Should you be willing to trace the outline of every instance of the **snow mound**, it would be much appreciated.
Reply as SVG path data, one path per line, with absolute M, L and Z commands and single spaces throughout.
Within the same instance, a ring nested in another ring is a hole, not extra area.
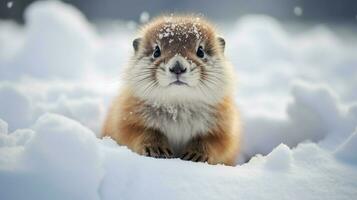
M 98 133 L 100 129 L 100 122 L 104 117 L 104 109 L 105 111 L 103 100 L 83 88 L 78 89 L 74 88 L 53 87 L 49 89 L 44 89 L 40 88 L 41 92 L 45 92 L 45 95 L 33 93 L 33 91 L 26 88 L 20 88 L 7 83 L 2 84 L 0 83 L 0 97 L 1 101 L 0 106 L 0 116 L 10 124 L 9 129 L 12 131 L 16 129 L 29 127 L 41 114 L 48 112 L 52 112 L 64 115 L 70 117 L 79 121 Z
M 237 167 L 213 166 L 203 163 L 196 163 L 184 161 L 177 159 L 157 159 L 140 156 L 131 152 L 124 147 L 119 147 L 111 140 L 107 138 L 102 140 L 96 138 L 94 133 L 77 122 L 62 116 L 53 114 L 45 114 L 38 119 L 31 129 L 24 130 L 7 135 L 1 134 L 0 159 L 0 191 L 3 199 L 139 199 L 147 198 L 164 199 L 271 199 L 324 199 L 328 198 L 339 199 L 350 199 L 357 195 L 357 173 L 356 166 L 352 167 L 339 162 L 327 151 L 313 143 L 303 144 L 292 150 L 285 145 L 280 145 L 267 155 L 254 157 L 250 162 Z M 322 188 L 335 188 L 331 191 Z M 22 142 L 13 143 L 21 138 Z
M 277 170 L 281 170 L 279 171 L 285 170 L 289 170 L 292 160 L 292 156 L 289 147 L 283 144 L 281 144 L 273 150 L 266 158 L 267 160 L 265 164 L 265 165 L 268 169 Z
M 3 142 L 1 150 L 1 155 L 12 155 L 10 160 L 5 160 L 1 159 L 1 174 L 2 198 L 7 199 L 100 199 L 97 191 L 102 176 L 102 172 L 100 164 L 100 158 L 96 139 L 93 133 L 78 123 L 61 116 L 48 114 L 40 117 L 31 130 L 25 130 L 20 134 L 10 134 Z M 27 134 L 31 134 L 26 141 L 21 144 L 10 144 L 15 140 Z M 21 189 L 22 192 L 16 192 L 16 188 Z
M 350 137 L 337 149 L 336 154 L 337 157 L 348 162 L 356 164 L 357 162 L 356 145 L 357 147 L 357 128 L 356 131 L 350 135 Z
M 266 155 L 275 147 L 282 143 L 286 144 L 290 147 L 294 147 L 303 142 L 309 141 L 318 143 L 325 148 L 336 149 L 338 144 L 342 143 L 353 132 L 357 125 L 357 119 L 355 115 L 355 105 L 342 105 L 334 91 L 323 85 L 313 85 L 299 81 L 294 84 L 292 88 L 292 100 L 288 105 L 286 109 L 287 114 L 287 118 L 281 119 L 266 118 L 262 117 L 258 118 L 247 118 L 243 126 L 244 130 L 242 154 L 248 158 L 253 156 L 258 153 Z
M 26 127 L 30 125 L 30 121 L 32 113 L 32 107 L 30 100 L 20 91 L 16 88 L 8 84 L 1 85 L 0 83 L 0 97 L 1 101 L 0 106 L 0 116 L 9 123 L 12 124 L 17 124 L 16 128 L 21 127 Z M 21 115 L 18 114 L 21 113 Z
M 0 134 L 7 134 L 8 132 L 8 125 L 5 121 L 0 119 Z
M 3 71 L 2 76 L 13 78 L 23 75 L 30 75 L 35 77 L 46 78 L 58 77 L 73 78 L 83 73 L 83 70 L 91 67 L 92 59 L 95 45 L 96 35 L 90 24 L 86 20 L 81 12 L 69 5 L 63 6 L 63 3 L 56 1 L 42 1 L 31 4 L 25 11 L 25 17 L 27 36 L 23 46 L 8 65 L 11 70 Z

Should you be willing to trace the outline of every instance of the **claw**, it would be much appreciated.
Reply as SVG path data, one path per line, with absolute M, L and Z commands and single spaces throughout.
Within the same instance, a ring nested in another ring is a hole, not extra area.
M 158 150 L 160 154 L 165 154 L 161 148 L 159 147 L 158 146 Z
M 154 152 L 154 156 L 155 158 L 159 158 L 160 155 L 157 148 L 152 148 L 153 152 Z
M 194 152 L 188 152 L 184 153 L 181 157 L 182 160 L 186 160 L 196 162 L 207 162 L 208 160 L 208 156 L 205 155 L 200 153 Z
M 188 152 L 184 153 L 181 157 L 181 159 L 184 159 L 185 161 L 185 158 L 188 154 Z
M 166 148 L 161 151 L 163 151 L 165 156 L 167 157 L 165 158 L 171 158 L 173 154 L 172 153 L 170 149 Z
M 192 160 L 196 155 L 196 153 L 192 153 L 191 156 L 186 160 Z
M 147 147 L 145 147 L 146 156 L 150 157 L 151 156 L 150 149 Z
M 159 155 L 160 153 L 160 158 L 168 158 L 169 156 L 167 152 L 162 149 L 163 148 L 158 147 Z
M 191 161 L 197 162 L 201 161 L 201 157 L 203 157 L 201 155 L 197 155 L 196 158 L 195 158 Z
M 167 151 L 169 156 L 171 157 L 173 154 L 173 152 L 171 150 L 167 148 L 166 151 Z
M 164 148 L 164 149 L 160 147 L 145 147 L 145 155 L 149 157 L 160 158 L 170 158 L 172 156 L 172 152 L 168 148 Z

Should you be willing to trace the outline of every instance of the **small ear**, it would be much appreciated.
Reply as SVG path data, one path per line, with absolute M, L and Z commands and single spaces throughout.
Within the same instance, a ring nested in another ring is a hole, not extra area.
M 221 37 L 216 38 L 218 39 L 219 43 L 221 45 L 223 52 L 225 48 L 225 40 Z
M 142 38 L 137 38 L 135 39 L 134 39 L 132 44 L 135 51 L 136 53 L 138 50 L 139 46 L 141 39 Z

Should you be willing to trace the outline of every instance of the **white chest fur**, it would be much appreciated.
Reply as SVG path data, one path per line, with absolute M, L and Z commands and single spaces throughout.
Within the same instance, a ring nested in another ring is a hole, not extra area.
M 168 137 L 169 143 L 171 144 L 175 151 L 181 151 L 182 147 L 191 139 L 196 136 L 206 134 L 215 123 L 215 110 L 210 106 L 206 104 L 191 104 L 189 105 L 177 105 L 173 106 L 153 105 L 147 105 L 142 108 L 141 113 L 146 121 L 146 125 L 159 130 Z

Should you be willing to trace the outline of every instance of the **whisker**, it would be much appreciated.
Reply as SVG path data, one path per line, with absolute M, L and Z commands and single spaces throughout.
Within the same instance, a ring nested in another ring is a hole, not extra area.
M 143 92 L 144 96 L 148 96 L 147 95 L 151 90 L 152 92 L 152 89 L 158 85 L 158 82 L 155 80 L 154 80 L 149 84 L 148 85 L 144 90 Z
M 202 85 L 211 90 L 215 90 L 214 89 L 206 84 L 205 81 L 204 81 L 200 79 L 200 81 L 202 84 Z

